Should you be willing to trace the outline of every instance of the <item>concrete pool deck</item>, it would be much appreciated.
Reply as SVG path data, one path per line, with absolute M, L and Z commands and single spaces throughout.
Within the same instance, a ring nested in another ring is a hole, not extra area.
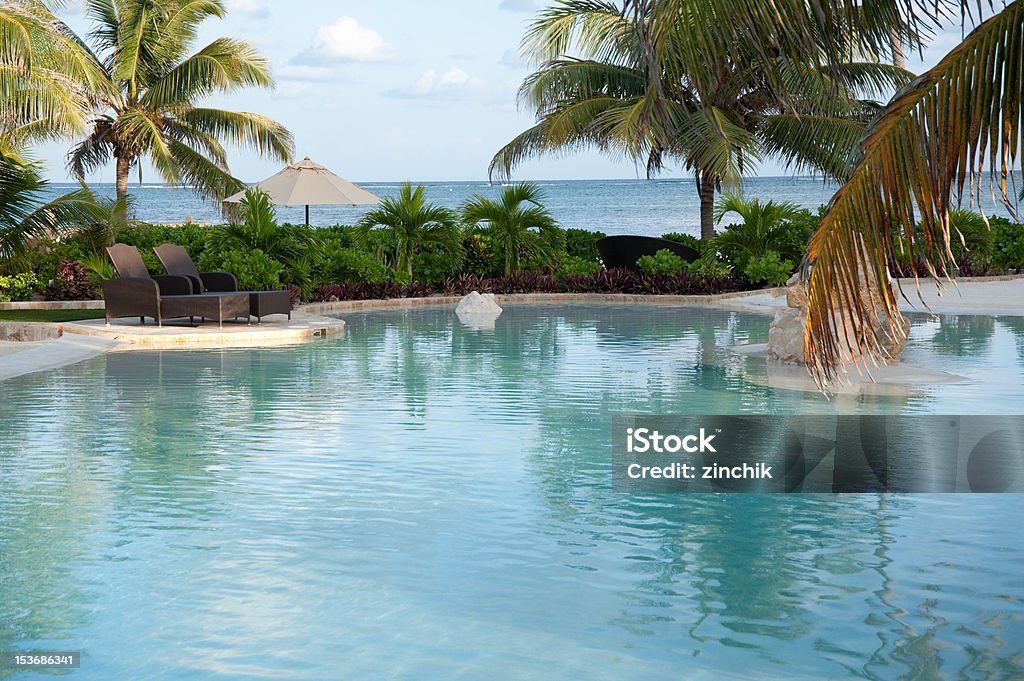
M 289 320 L 274 317 L 263 320 L 263 324 L 225 323 L 221 329 L 215 322 L 195 327 L 173 322 L 158 328 L 155 323 L 140 324 L 138 319 L 124 319 L 107 326 L 103 319 L 49 324 L 31 324 L 49 327 L 55 338 L 34 342 L 0 341 L 0 380 L 74 364 L 105 353 L 132 350 L 175 350 L 260 347 L 291 345 L 344 334 L 345 322 L 340 319 L 307 314 L 298 309 Z M 6 323 L 14 328 L 17 323 Z
M 960 315 L 1024 315 L 1024 275 L 978 278 L 959 281 L 956 286 L 946 282 L 940 293 L 934 283 L 921 279 L 920 284 L 921 300 L 914 279 L 902 279 L 898 281 L 907 300 L 901 300 L 901 308 L 904 313 L 926 313 Z M 770 314 L 786 307 L 785 288 L 753 292 L 745 296 L 723 299 L 719 304 L 721 308 Z
M 365 301 L 345 301 L 309 304 L 296 309 L 290 322 L 272 316 L 261 324 L 225 323 L 222 329 L 213 323 L 195 327 L 173 323 L 160 328 L 151 323 L 142 326 L 136 319 L 122 319 L 107 327 L 103 319 L 47 325 L 59 338 L 34 342 L 0 341 L 0 380 L 72 364 L 106 352 L 130 350 L 206 349 L 232 347 L 261 347 L 295 344 L 344 334 L 346 322 L 333 315 L 382 309 L 455 305 L 461 296 Z M 933 285 L 923 281 L 920 288 L 927 307 L 919 302 L 913 279 L 900 282 L 910 302 L 902 303 L 905 312 L 931 312 L 937 314 L 1024 315 L 1024 276 L 962 280 L 957 289 L 948 284 L 940 296 Z M 529 294 L 496 296 L 499 304 L 560 303 L 596 303 L 680 305 L 724 309 L 771 315 L 786 306 L 785 288 L 704 296 L 659 296 L 604 294 Z M 858 376 L 851 372 L 854 385 L 898 385 L 907 386 L 916 383 L 938 383 L 961 380 L 957 377 L 906 365 L 872 370 L 871 375 Z M 785 367 L 773 372 L 771 383 L 790 389 L 817 389 L 801 367 Z M 757 356 L 761 348 L 733 348 L 739 353 Z

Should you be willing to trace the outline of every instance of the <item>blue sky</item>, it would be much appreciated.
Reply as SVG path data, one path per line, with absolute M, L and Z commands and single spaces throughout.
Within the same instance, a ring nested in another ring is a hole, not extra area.
M 516 108 L 516 90 L 529 69 L 518 57 L 518 42 L 539 4 L 533 0 L 390 0 L 371 3 L 340 0 L 224 0 L 230 11 L 226 19 L 205 24 L 201 42 L 223 35 L 249 40 L 271 61 L 277 84 L 276 92 L 251 91 L 211 101 L 214 105 L 267 114 L 284 123 L 295 134 L 297 158 L 308 155 L 353 181 L 431 181 L 484 179 L 492 153 L 532 123 L 531 115 Z M 610 159 L 594 152 L 542 159 L 522 165 L 516 177 L 527 179 L 612 178 L 639 177 L 643 172 L 624 159 Z M 231 154 L 232 171 L 245 181 L 256 181 L 277 171 L 280 165 L 241 151 Z M 53 144 L 37 150 L 52 180 L 65 181 L 64 156 L 68 145 Z M 72 6 L 61 15 L 83 34 L 89 25 Z M 933 63 L 942 45 L 948 47 L 955 36 L 944 36 L 924 61 Z M 777 164 L 768 162 L 759 170 L 762 175 L 783 174 Z M 112 167 L 89 179 L 106 183 L 113 180 Z M 159 182 L 157 175 L 144 167 L 144 181 Z

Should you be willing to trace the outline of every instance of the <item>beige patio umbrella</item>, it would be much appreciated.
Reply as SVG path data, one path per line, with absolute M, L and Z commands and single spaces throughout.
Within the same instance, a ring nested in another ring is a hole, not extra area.
M 305 222 L 309 225 L 309 205 L 363 205 L 380 203 L 380 199 L 371 193 L 344 179 L 306 157 L 301 162 L 287 166 L 276 174 L 255 185 L 268 194 L 275 204 L 290 206 L 305 205 Z M 238 203 L 246 196 L 244 191 L 229 197 L 224 201 Z

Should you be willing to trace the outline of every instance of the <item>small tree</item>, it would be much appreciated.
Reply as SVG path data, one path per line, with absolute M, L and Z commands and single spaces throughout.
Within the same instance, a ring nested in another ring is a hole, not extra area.
M 497 201 L 476 194 L 462 206 L 462 218 L 465 223 L 478 228 L 486 226 L 492 245 L 504 262 L 504 273 L 509 274 L 520 269 L 522 255 L 534 256 L 549 265 L 555 266 L 559 252 L 564 249 L 565 237 L 551 213 L 539 203 L 544 194 L 534 183 L 519 183 L 505 188 Z
M 371 232 L 377 230 L 386 231 L 395 244 L 391 265 L 396 272 L 408 280 L 412 279 L 414 258 L 429 244 L 437 246 L 456 261 L 460 261 L 462 252 L 461 237 L 456 214 L 450 209 L 425 202 L 423 186 L 414 188 L 408 183 L 401 188 L 398 198 L 386 197 L 377 208 L 369 212 L 354 226 L 354 237 L 364 247 L 368 247 Z

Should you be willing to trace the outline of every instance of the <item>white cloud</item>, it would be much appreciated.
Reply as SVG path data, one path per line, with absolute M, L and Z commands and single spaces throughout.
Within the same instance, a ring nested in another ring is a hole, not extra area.
M 318 27 L 313 47 L 300 56 L 299 61 L 310 62 L 387 62 L 395 60 L 394 48 L 384 40 L 377 31 L 359 24 L 357 20 L 348 16 L 343 16 L 332 24 Z
M 499 9 L 516 12 L 531 12 L 535 10 L 536 6 L 533 0 L 502 0 Z
M 401 89 L 393 89 L 383 93 L 387 96 L 401 98 L 431 98 L 442 99 L 482 93 L 486 90 L 484 82 L 457 66 L 451 66 L 441 74 L 433 68 L 425 70 L 411 86 Z
M 269 16 L 269 11 L 260 0 L 227 0 L 225 6 L 229 13 L 235 13 L 260 18 L 264 18 Z

